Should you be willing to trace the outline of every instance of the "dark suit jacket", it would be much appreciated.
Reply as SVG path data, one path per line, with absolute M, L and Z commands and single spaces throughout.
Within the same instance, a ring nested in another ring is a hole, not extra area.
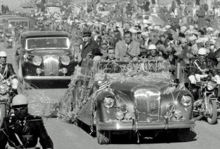
M 82 51 L 81 55 L 82 59 L 84 59 L 88 56 L 86 55 L 90 53 L 92 54 L 92 59 L 95 55 L 99 55 L 102 56 L 102 54 L 97 43 L 92 39 L 91 38 L 89 42 L 86 46 L 84 42 L 83 41 L 82 47 Z
M 13 67 L 11 63 L 6 63 L 4 66 L 3 64 L 1 68 L 0 66 L 0 72 L 2 76 L 3 74 L 4 79 L 7 79 L 11 76 L 15 76 L 16 75 L 14 71 Z

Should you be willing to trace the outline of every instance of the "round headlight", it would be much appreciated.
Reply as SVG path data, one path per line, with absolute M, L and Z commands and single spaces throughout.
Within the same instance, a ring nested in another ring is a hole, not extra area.
M 61 59 L 61 63 L 64 65 L 69 65 L 70 61 L 70 57 L 68 56 L 62 56 Z
M 37 66 L 40 66 L 42 62 L 42 58 L 39 56 L 35 56 L 33 59 L 33 64 Z
M 114 99 L 110 97 L 105 97 L 103 101 L 104 102 L 104 106 L 109 109 L 110 108 L 114 106 Z
M 191 105 L 192 101 L 192 97 L 188 95 L 183 95 L 183 96 L 181 100 L 181 101 L 183 105 L 183 106 L 188 107 Z
M 8 86 L 4 84 L 5 85 L 0 85 L 0 94 L 5 94 L 7 92 L 8 88 Z

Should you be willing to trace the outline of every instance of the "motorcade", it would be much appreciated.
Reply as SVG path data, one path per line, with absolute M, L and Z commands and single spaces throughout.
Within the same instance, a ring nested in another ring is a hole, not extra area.
M 25 30 L 29 30 L 30 24 L 30 20 L 28 18 L 15 16 L 16 17 L 12 17 L 6 18 L 3 20 L 4 27 L 3 32 L 3 40 L 5 44 L 4 44 L 6 48 L 10 47 L 14 47 L 15 43 L 17 42 L 18 38 L 20 35 L 20 31 L 16 31 L 19 30 L 16 28 L 23 26 L 21 27 Z M 11 38 L 13 40 L 7 40 Z
M 19 17 L 15 15 L 0 15 L 0 41 L 4 41 L 4 34 L 3 34 L 5 23 L 4 25 L 4 20 L 8 18 L 15 17 Z

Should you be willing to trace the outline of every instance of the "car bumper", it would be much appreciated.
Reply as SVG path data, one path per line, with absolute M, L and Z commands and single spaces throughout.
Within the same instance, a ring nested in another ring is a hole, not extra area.
M 190 128 L 194 126 L 195 125 L 195 121 L 193 120 L 189 120 L 191 121 L 183 122 L 170 122 L 166 123 L 166 122 L 155 123 L 139 122 L 136 124 L 135 124 L 131 122 L 121 123 L 123 122 L 113 123 L 109 123 L 99 122 L 97 125 L 100 130 L 110 130 L 114 131 L 123 130 L 160 130 L 165 129 L 163 130 L 172 129 L 179 129 Z
M 24 79 L 27 80 L 71 80 L 71 76 L 25 76 Z

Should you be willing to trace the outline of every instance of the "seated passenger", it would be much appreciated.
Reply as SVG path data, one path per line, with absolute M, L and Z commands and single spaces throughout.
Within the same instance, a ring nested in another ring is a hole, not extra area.
M 115 60 L 115 49 L 113 47 L 109 47 L 107 50 L 107 57 L 105 57 L 105 60 Z
M 139 43 L 133 40 L 132 39 L 132 33 L 127 31 L 127 32 L 124 33 L 124 40 L 122 40 L 116 43 L 115 52 L 115 58 L 118 59 L 126 59 L 130 60 L 136 57 L 140 54 L 140 50 L 139 46 L 140 47 Z

